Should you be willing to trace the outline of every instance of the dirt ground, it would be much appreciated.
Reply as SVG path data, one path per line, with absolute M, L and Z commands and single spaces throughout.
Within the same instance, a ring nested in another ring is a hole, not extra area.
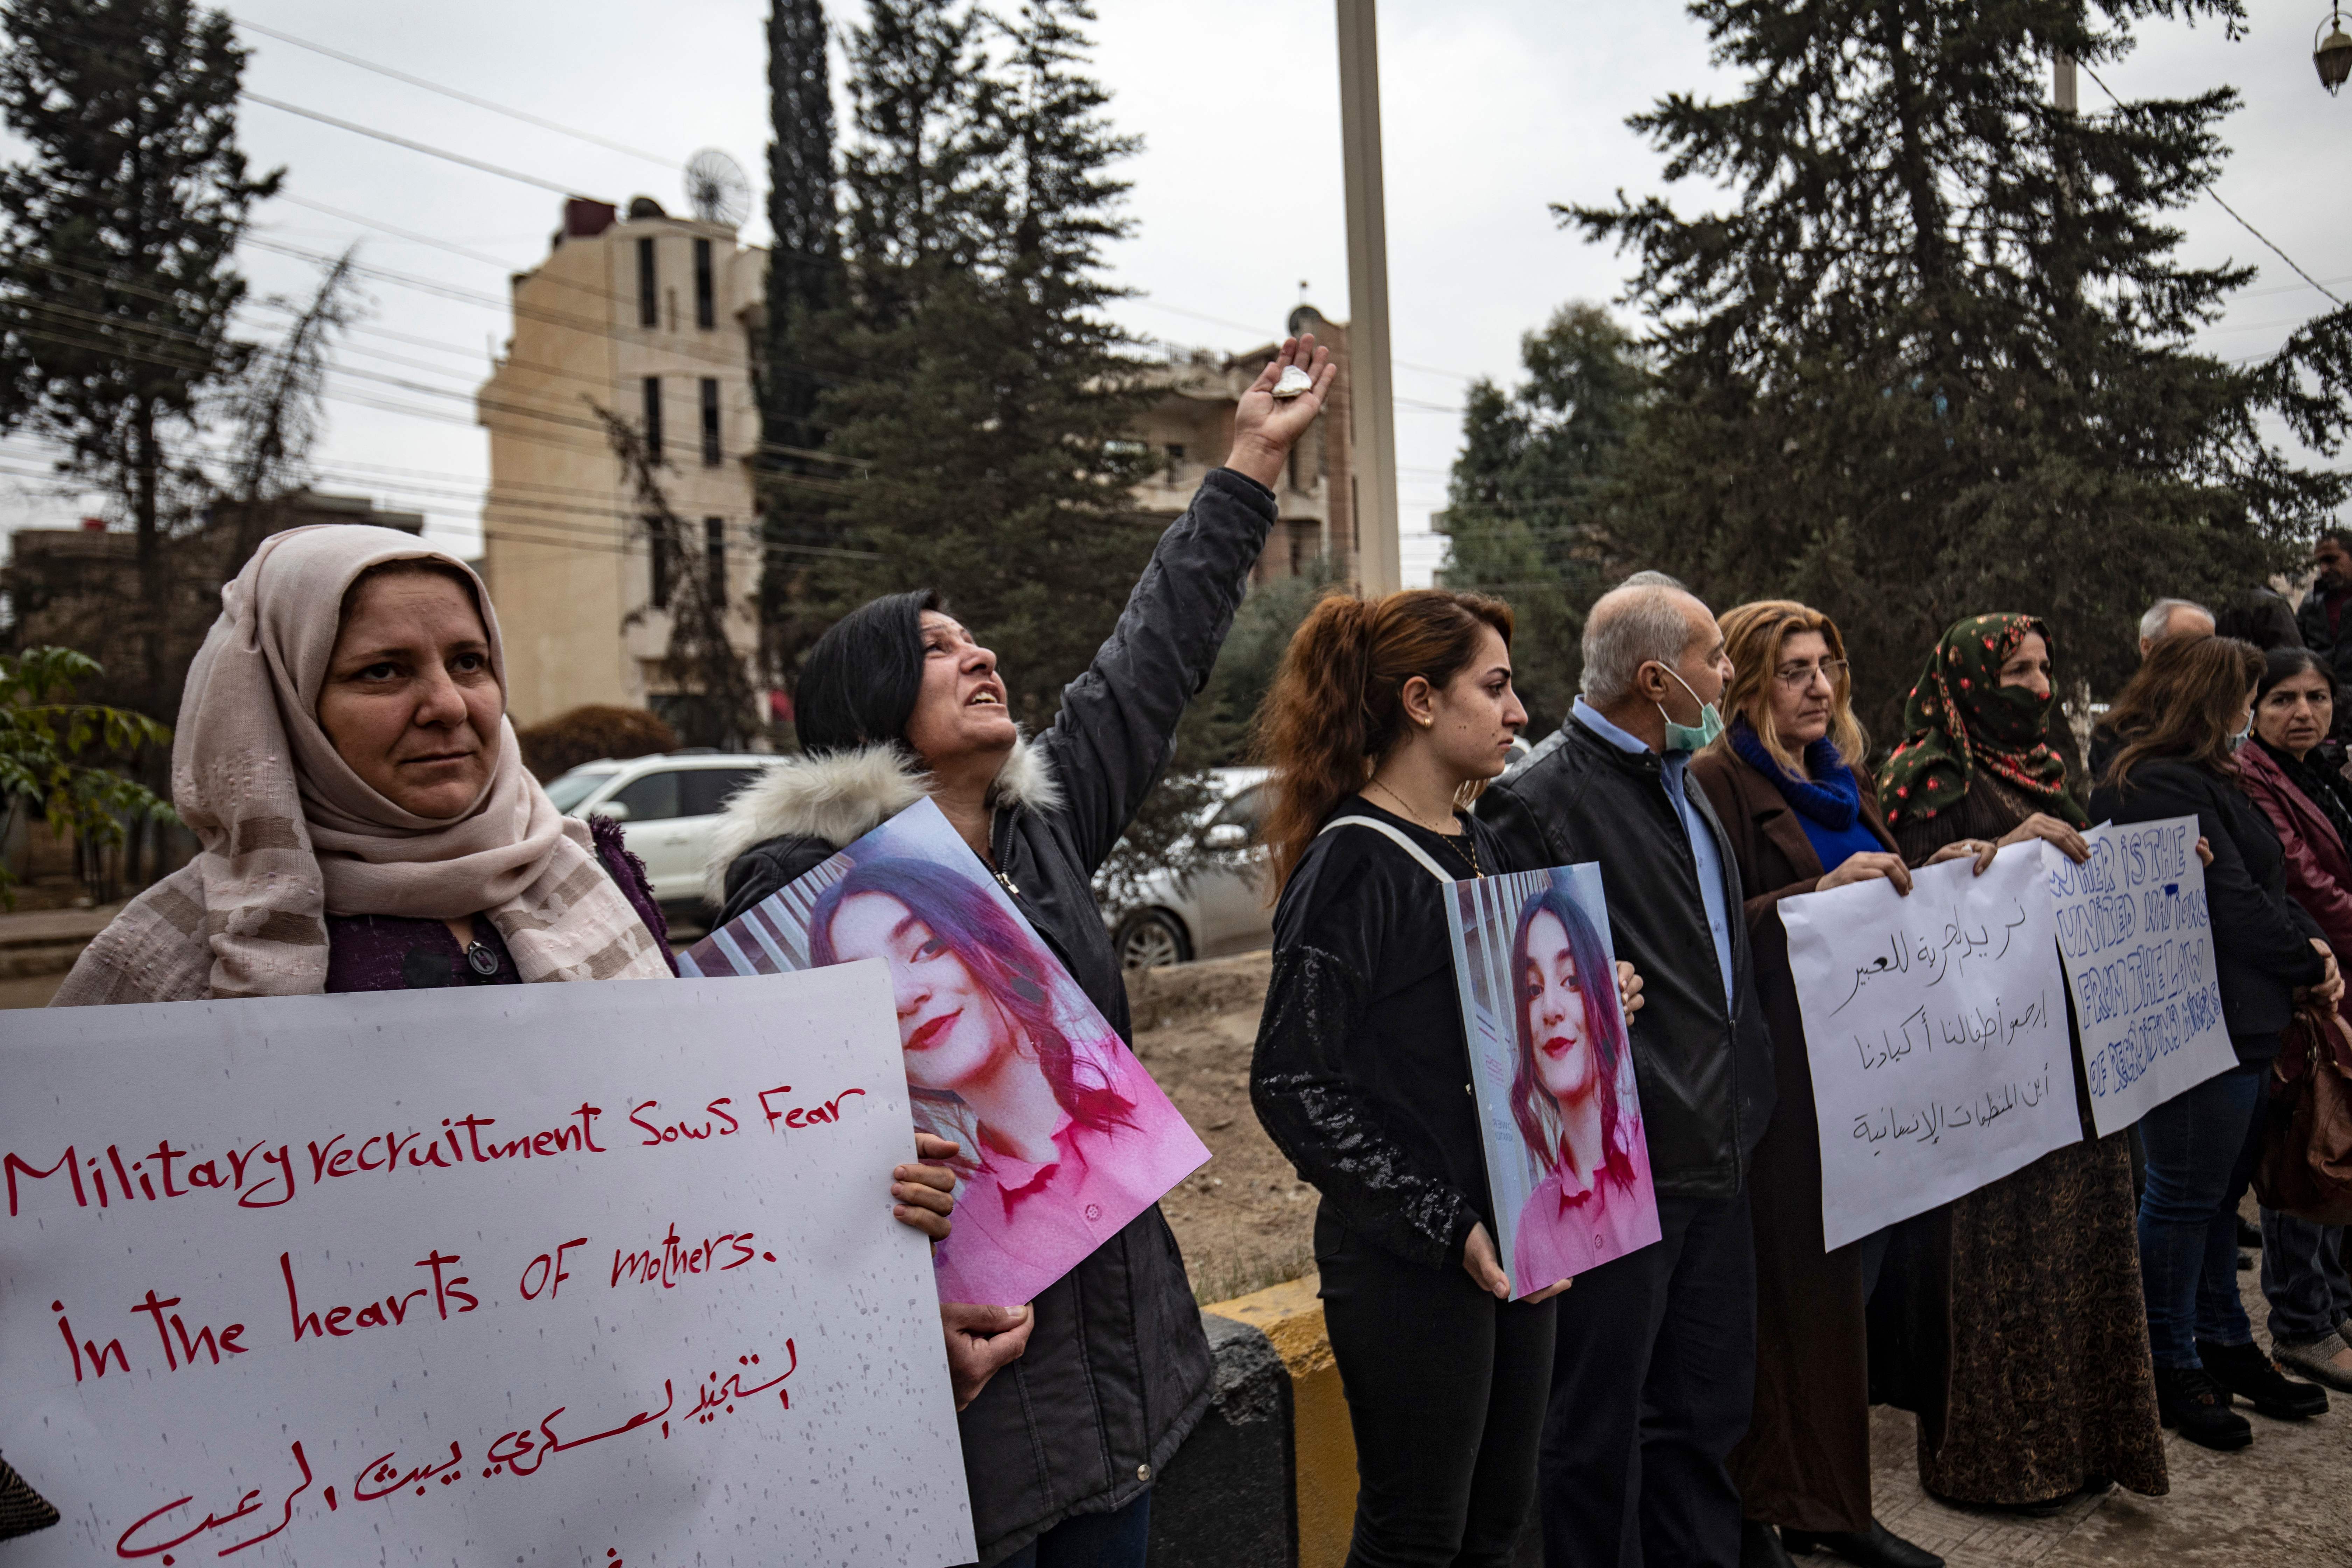
M 1216 1302 L 1301 1275 L 1312 1268 L 1311 1230 L 1317 1198 L 1265 1137 L 1249 1103 L 1248 1071 L 1268 973 L 1269 954 L 1262 952 L 1152 972 L 1129 981 L 1139 1058 L 1212 1151 L 1212 1162 L 1161 1201 L 1182 1250 L 1198 1300 Z

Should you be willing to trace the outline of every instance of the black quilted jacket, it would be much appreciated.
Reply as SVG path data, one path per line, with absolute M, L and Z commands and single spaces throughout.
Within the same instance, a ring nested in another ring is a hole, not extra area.
M 1066 690 L 1057 721 L 1013 763 L 1029 783 L 1010 800 L 1001 774 L 992 829 L 992 851 L 1022 910 L 1123 1038 L 1132 1038 L 1125 985 L 1089 882 L 1167 763 L 1179 716 L 1206 679 L 1276 513 L 1272 494 L 1236 472 L 1213 470 L 1184 515 L 1166 531 L 1112 634 L 1086 673 Z M 1150 1484 L 1206 1409 L 1212 1370 L 1209 1350 L 1174 1237 L 1156 1205 L 1035 1300 L 1036 1325 L 1025 1354 L 994 1377 L 959 1421 L 982 1563 L 1000 1562 L 1066 1517 L 1121 1508 Z M 724 871 L 724 918 L 732 919 L 820 863 L 888 812 L 838 826 L 839 842 L 813 832 L 781 832 L 735 857 Z M 791 763 L 776 784 L 792 788 Z

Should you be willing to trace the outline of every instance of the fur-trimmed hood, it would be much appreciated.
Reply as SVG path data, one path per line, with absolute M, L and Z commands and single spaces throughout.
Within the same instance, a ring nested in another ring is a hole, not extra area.
M 881 743 L 849 751 L 791 756 L 770 767 L 731 800 L 714 831 L 705 875 L 705 895 L 715 906 L 724 903 L 726 872 L 737 858 L 761 843 L 785 836 L 817 839 L 841 849 L 915 804 L 929 793 L 929 777 L 900 745 Z M 991 786 L 992 801 L 1039 812 L 1056 811 L 1063 802 L 1059 788 L 1043 752 L 1025 735 L 1019 740 Z

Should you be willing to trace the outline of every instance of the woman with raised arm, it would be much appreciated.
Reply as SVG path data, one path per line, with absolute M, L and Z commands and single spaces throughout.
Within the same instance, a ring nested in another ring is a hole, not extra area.
M 2129 1152 L 2123 1133 L 2072 1143 L 1897 1229 L 1887 1268 L 1900 1279 L 1916 1342 L 1901 1362 L 1912 1377 L 1902 1399 L 1918 1410 L 1918 1468 L 1925 1489 L 1951 1501 L 2030 1511 L 2053 1511 L 2079 1491 L 2114 1482 L 2149 1496 L 2169 1489 L 2139 1289 Z M 1998 848 L 2040 838 L 2078 862 L 2087 858 L 2084 813 L 2069 790 L 2065 761 L 2046 741 L 2053 705 L 2052 642 L 2045 624 L 2030 615 L 1988 615 L 1956 622 L 1939 640 L 1905 704 L 1906 737 L 1878 773 L 1878 798 L 1897 847 L 1915 868 L 1958 846 L 1987 868 Z
M 2252 1427 L 2231 1407 L 2235 1395 L 2273 1419 L 2304 1419 L 2328 1408 L 2325 1390 L 2284 1377 L 2257 1345 L 2236 1284 L 2236 1209 L 2252 1177 L 2263 1081 L 2298 1002 L 2308 996 L 2332 1006 L 2342 999 L 2343 983 L 2320 923 L 2289 894 L 2286 858 L 2276 830 L 2245 789 L 2237 744 L 2249 730 L 2267 661 L 2252 645 L 2220 637 L 2159 642 L 2118 697 L 2109 717 L 2121 745 L 2093 797 L 2094 809 L 2121 824 L 2194 816 L 2213 857 L 2204 874 L 2212 953 L 2224 1021 L 2240 1064 L 2149 1110 L 2138 1123 L 2147 1163 L 2137 1225 L 2147 1323 L 2163 1420 L 2194 1443 L 2222 1450 L 2251 1444 Z
M 1287 342 L 1238 403 L 1231 453 L 1162 538 L 1113 631 L 1042 736 L 1025 740 L 1009 713 L 994 656 L 927 589 L 879 597 L 844 617 L 812 647 L 798 681 L 796 726 L 803 754 L 772 769 L 729 805 L 711 869 L 712 891 L 730 921 L 928 795 L 1123 1039 L 1132 1035 L 1123 979 L 1089 883 L 1165 767 L 1182 709 L 1205 681 L 1277 510 L 1273 489 L 1292 447 L 1318 415 L 1336 373 L 1310 337 Z M 1141 1568 L 1151 1482 L 1207 1408 L 1212 1367 L 1204 1334 L 1174 1237 L 1156 1205 L 1021 1310 L 950 1304 L 950 1357 L 981 1563 Z M 1297 365 L 1312 384 L 1294 398 L 1274 396 L 1282 372 Z
M 1258 748 L 1273 770 L 1274 803 L 1264 827 L 1278 884 L 1273 969 L 1252 1069 L 1252 1101 L 1271 1139 L 1321 1196 L 1313 1236 L 1327 1325 L 1349 1409 L 1360 1475 L 1349 1563 L 1499 1565 L 1509 1561 L 1532 1504 L 1555 1333 L 1552 1298 L 1570 1281 L 1553 1279 L 1519 1301 L 1501 1264 L 1444 908 L 1445 882 L 1512 870 L 1492 829 L 1459 808 L 1466 792 L 1502 773 L 1526 714 L 1512 689 L 1507 605 L 1473 595 L 1422 589 L 1370 601 L 1338 595 L 1319 602 L 1291 642 L 1258 720 Z
M 1820 1135 L 1807 1041 L 1780 912 L 1780 900 L 1882 878 L 1907 895 L 1910 872 L 1883 824 L 1875 789 L 1864 771 L 1869 743 L 1851 709 L 1852 681 L 1841 632 L 1829 616 L 1794 601 L 1769 600 L 1733 607 L 1717 621 L 1734 672 L 1724 696 L 1731 727 L 1689 764 L 1723 825 L 1739 870 L 1757 983 L 1772 1034 L 1777 1102 L 1750 1168 L 1749 1198 L 1757 1268 L 1757 1373 L 1752 1422 L 1729 1463 L 1743 1500 L 1743 1557 L 1761 1568 L 1821 1546 L 1867 1568 L 1938 1568 L 1942 1560 L 1891 1532 L 1872 1515 L 1866 1307 L 1889 1241 L 1885 1230 L 1833 1250 L 1824 1248 Z

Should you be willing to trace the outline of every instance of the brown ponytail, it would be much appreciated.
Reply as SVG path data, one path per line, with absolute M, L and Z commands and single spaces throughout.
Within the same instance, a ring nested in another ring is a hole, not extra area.
M 1277 889 L 1289 879 L 1334 804 L 1364 786 L 1380 760 L 1397 743 L 1403 720 L 1401 688 L 1415 675 L 1441 688 L 1469 664 L 1490 626 L 1509 644 L 1514 620 L 1507 604 L 1483 595 L 1432 589 L 1397 592 L 1374 600 L 1337 594 L 1320 600 L 1290 641 L 1274 682 L 1255 718 L 1254 754 L 1273 771 L 1273 802 L 1261 835 L 1271 849 Z

